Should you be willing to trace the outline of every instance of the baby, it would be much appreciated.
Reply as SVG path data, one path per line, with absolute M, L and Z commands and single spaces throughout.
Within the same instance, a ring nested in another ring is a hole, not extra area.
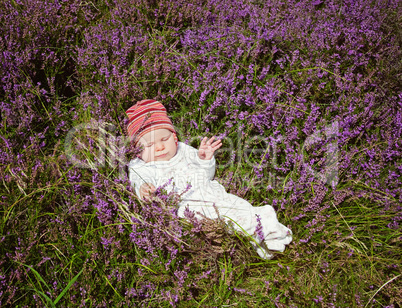
M 171 182 L 164 188 L 169 192 L 173 191 L 179 193 L 186 191 L 181 197 L 178 209 L 178 216 L 185 218 L 184 212 L 187 207 L 196 214 L 198 218 L 208 217 L 212 219 L 219 218 L 214 206 L 218 209 L 219 216 L 227 222 L 232 222 L 234 229 L 245 232 L 254 238 L 252 243 L 259 256 L 265 259 L 273 258 L 270 250 L 283 252 L 286 245 L 292 241 L 292 231 L 278 222 L 276 214 L 272 206 L 268 205 L 255 207 L 245 200 L 227 192 L 223 186 L 214 180 L 215 166 L 214 152 L 221 147 L 222 143 L 213 137 L 209 139 L 204 136 L 198 150 L 190 146 L 178 141 L 174 127 L 164 107 L 160 102 L 153 100 L 141 100 L 126 111 L 129 121 L 127 131 L 134 144 L 142 149 L 139 155 L 129 163 L 129 178 L 135 189 L 137 195 L 141 198 L 149 199 L 158 186 Z

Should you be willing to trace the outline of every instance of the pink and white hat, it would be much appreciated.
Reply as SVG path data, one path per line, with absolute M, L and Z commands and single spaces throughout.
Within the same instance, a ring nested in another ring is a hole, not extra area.
M 174 133 L 175 141 L 177 145 L 177 139 L 176 132 L 171 121 L 167 115 L 167 112 L 164 106 L 158 101 L 150 99 L 146 99 L 138 102 L 127 110 L 126 113 L 128 116 L 129 120 L 127 128 L 128 134 L 132 139 L 134 146 L 135 146 L 139 139 L 147 133 L 153 130 L 160 129 L 167 129 Z

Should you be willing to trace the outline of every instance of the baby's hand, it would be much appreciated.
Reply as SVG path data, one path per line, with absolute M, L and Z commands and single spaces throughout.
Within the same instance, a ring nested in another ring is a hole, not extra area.
M 155 186 L 153 184 L 149 183 L 146 183 L 142 184 L 139 191 L 140 191 L 140 198 L 142 199 L 149 200 L 151 196 L 151 194 L 155 192 L 156 190 Z
M 199 158 L 203 160 L 210 160 L 213 156 L 214 152 L 222 146 L 222 144 L 221 140 L 217 140 L 213 142 L 215 136 L 214 136 L 208 140 L 205 136 L 201 142 L 198 153 Z

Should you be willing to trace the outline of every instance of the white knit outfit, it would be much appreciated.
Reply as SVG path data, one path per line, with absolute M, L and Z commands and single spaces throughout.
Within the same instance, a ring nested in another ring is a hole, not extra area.
M 179 141 L 176 155 L 168 161 L 155 161 L 146 163 L 139 158 L 131 160 L 129 164 L 129 178 L 138 196 L 140 196 L 139 190 L 142 184 L 150 183 L 157 187 L 164 185 L 172 178 L 172 182 L 164 188 L 169 192 L 174 191 L 181 194 L 191 183 L 191 188 L 182 196 L 182 200 L 179 204 L 178 215 L 184 218 L 184 212 L 186 207 L 195 212 L 198 218 L 203 218 L 198 212 L 213 220 L 218 217 L 213 205 L 217 207 L 220 217 L 228 222 L 233 220 L 233 227 L 239 231 L 244 231 L 251 235 L 264 249 L 265 245 L 270 250 L 283 252 L 286 245 L 292 241 L 292 233 L 290 229 L 279 223 L 274 209 L 269 205 L 254 208 L 250 203 L 243 199 L 227 192 L 223 186 L 213 179 L 215 171 L 215 158 L 208 160 L 203 160 L 198 157 L 198 150 Z M 260 215 L 264 240 L 260 241 L 255 233 L 258 221 L 256 215 Z M 273 256 L 266 250 L 259 247 L 254 242 L 254 248 L 262 258 L 269 259 Z

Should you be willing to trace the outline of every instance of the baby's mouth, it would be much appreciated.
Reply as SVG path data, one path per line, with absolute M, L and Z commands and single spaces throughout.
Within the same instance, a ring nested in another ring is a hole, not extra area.
M 166 157 L 168 153 L 166 153 L 156 156 L 158 158 L 162 158 Z

